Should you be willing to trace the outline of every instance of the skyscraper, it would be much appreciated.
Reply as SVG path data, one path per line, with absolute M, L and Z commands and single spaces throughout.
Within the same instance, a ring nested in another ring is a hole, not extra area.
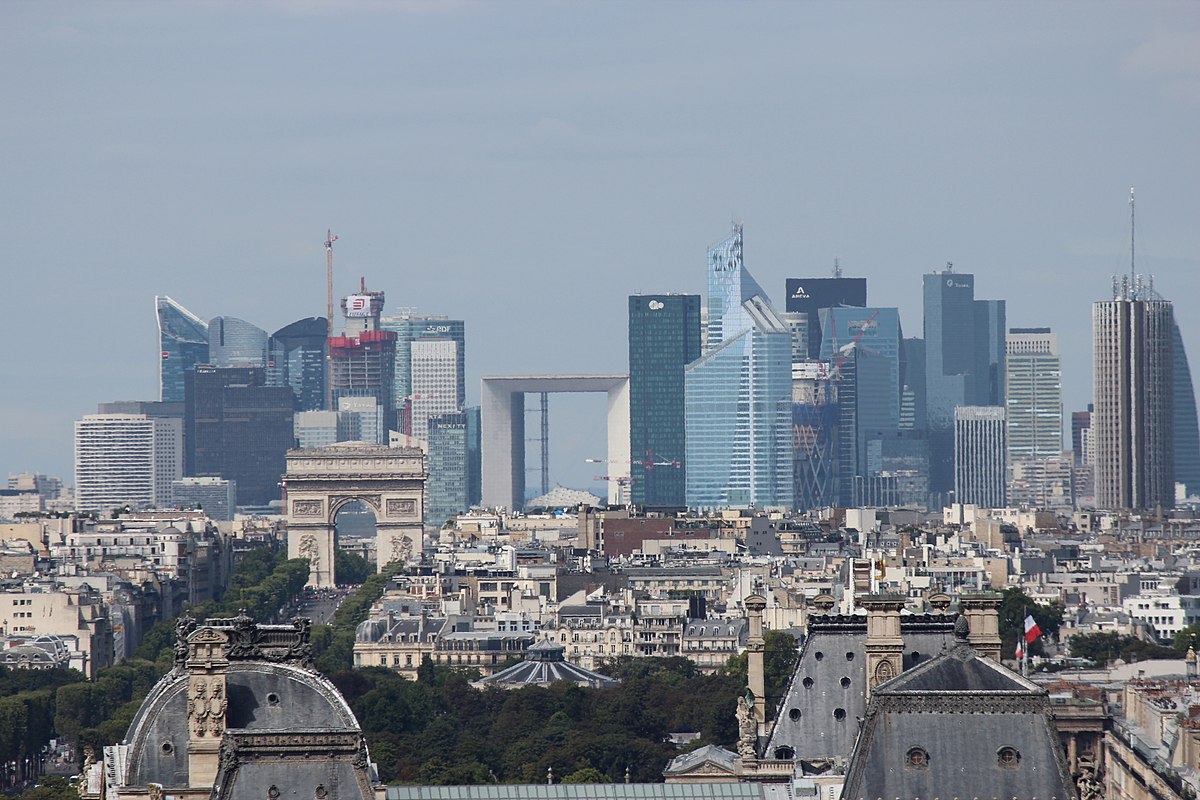
M 329 377 L 334 405 L 343 397 L 373 397 L 383 411 L 384 431 L 382 441 L 386 441 L 388 431 L 396 429 L 395 384 L 395 352 L 397 333 L 380 329 L 380 319 L 384 303 L 384 293 L 380 291 L 367 292 L 364 285 L 359 294 L 342 298 L 342 308 L 345 319 L 344 335 L 332 337 L 329 342 L 331 373 Z
M 209 343 L 209 364 L 220 368 L 239 367 L 252 367 L 265 368 L 267 360 L 267 349 L 268 335 L 264 330 L 250 323 L 234 317 L 218 316 L 209 321 L 208 329 Z
M 1001 407 L 962 406 L 954 410 L 954 482 L 956 502 L 988 508 L 1001 508 L 1005 506 L 1007 474 L 1006 463 L 1005 409 Z
M 421 338 L 411 342 L 411 373 L 410 434 L 419 439 L 427 440 L 430 434 L 428 425 L 430 418 L 443 414 L 448 414 L 461 410 L 464 400 L 458 392 L 457 370 L 461 360 L 458 354 L 458 343 L 450 338 Z
M 209 358 L 208 324 L 166 295 L 155 298 L 160 348 L 160 401 L 182 402 L 184 398 L 184 375 L 198 364 L 207 363 Z
M 1005 302 L 1001 300 L 975 300 L 974 295 L 974 275 L 955 272 L 949 264 L 946 270 L 925 275 L 923 279 L 924 316 L 926 415 L 930 452 L 930 491 L 941 495 L 950 490 L 954 482 L 954 408 L 961 406 L 993 406 L 1002 404 L 1005 328 Z
M 686 366 L 701 356 L 700 295 L 637 295 L 628 297 L 628 341 L 629 345 L 631 496 L 634 505 L 667 507 L 686 505 L 686 432 L 684 375 Z
M 78 510 L 102 513 L 127 504 L 136 509 L 169 507 L 171 501 L 171 483 L 182 475 L 183 442 L 181 421 L 176 418 L 154 418 L 141 414 L 97 414 L 85 416 L 75 423 L 75 454 L 76 506 Z
M 1174 481 L 1185 485 L 1188 497 L 1200 494 L 1200 425 L 1198 421 L 1194 388 L 1183 339 L 1177 324 L 1172 324 L 1173 354 L 1173 390 L 1174 462 Z
M 450 518 L 469 509 L 470 461 L 468 450 L 468 428 L 467 415 L 461 411 L 431 416 L 427 422 L 428 449 L 425 514 L 426 523 L 431 527 L 439 528 Z
M 1114 282 L 1114 299 L 1093 303 L 1093 370 L 1094 411 L 1092 418 L 1095 449 L 1095 495 L 1097 508 L 1143 510 L 1174 507 L 1174 357 L 1173 350 L 1174 322 L 1172 302 L 1160 299 L 1139 275 Z
M 322 317 L 309 317 L 292 323 L 276 331 L 269 339 L 268 348 L 267 377 L 269 386 L 290 386 L 297 398 L 297 410 L 302 411 L 324 410 L 326 388 L 327 354 L 326 319 Z
M 264 505 L 281 497 L 280 480 L 286 468 L 286 452 L 294 443 L 293 418 L 295 399 L 289 387 L 267 387 L 264 370 L 260 368 L 222 368 L 200 365 L 186 375 L 184 431 L 185 474 L 191 477 L 219 477 L 235 481 L 238 505 Z
M 828 277 L 824 278 L 787 278 L 786 283 L 786 312 L 789 322 L 793 320 L 804 327 L 804 340 L 807 344 L 805 359 L 811 360 L 817 359 L 823 342 L 822 322 L 818 312 L 822 309 L 845 307 L 862 307 L 866 305 L 867 290 L 865 278 Z
M 423 338 L 452 339 L 457 345 L 456 392 L 461 402 L 465 402 L 466 393 L 465 376 L 465 355 L 466 351 L 465 324 L 463 320 L 453 320 L 443 316 L 418 315 L 409 309 L 399 314 L 381 317 L 380 329 L 396 333 L 395 366 L 395 407 L 402 408 L 416 392 L 412 387 L 412 343 Z M 424 435 L 416 431 L 408 431 L 413 435 L 423 439 Z
M 689 507 L 759 506 L 790 506 L 792 501 L 791 384 L 791 332 L 771 306 L 764 292 L 742 264 L 742 229 L 738 224 L 730 237 L 711 248 L 708 254 L 707 351 L 685 369 L 686 496 Z
M 1009 463 L 1060 457 L 1062 452 L 1063 418 L 1061 368 L 1056 335 L 1048 328 L 1011 328 L 1007 338 L 1005 405 L 1007 409 L 1007 435 Z
M 792 364 L 792 384 L 794 507 L 802 511 L 836 505 L 838 501 L 836 493 L 838 425 L 839 415 L 836 385 L 830 377 L 829 364 L 817 361 Z

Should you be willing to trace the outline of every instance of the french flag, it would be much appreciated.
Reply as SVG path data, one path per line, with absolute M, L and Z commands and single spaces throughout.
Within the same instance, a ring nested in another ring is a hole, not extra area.
M 1024 656 L 1024 642 L 1018 639 L 1016 646 L 1015 656 L 1017 661 L 1021 661 Z
M 1026 644 L 1031 644 L 1041 636 L 1042 632 L 1032 615 L 1027 615 L 1024 624 L 1024 636 Z

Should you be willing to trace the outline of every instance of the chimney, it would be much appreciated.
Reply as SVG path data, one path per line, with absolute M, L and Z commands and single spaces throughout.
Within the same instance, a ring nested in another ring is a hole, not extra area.
M 764 655 L 765 645 L 763 633 L 763 613 L 767 604 L 766 599 L 760 595 L 754 594 L 745 598 L 744 605 L 747 612 L 749 627 L 747 644 L 748 664 L 748 686 L 754 698 L 754 714 L 759 730 L 760 737 L 765 732 L 766 712 Z
M 901 612 L 905 603 L 904 595 L 893 594 L 872 594 L 862 598 L 858 604 L 867 611 L 867 634 L 865 646 L 866 656 L 867 700 L 876 686 L 898 675 L 903 669 L 903 655 L 904 645 L 901 633 Z
M 999 611 L 1002 599 L 999 594 L 992 592 L 963 594 L 959 601 L 959 608 L 962 615 L 966 617 L 969 625 L 968 643 L 981 655 L 999 662 L 1002 658 L 1001 647 L 1001 638 L 999 632 Z

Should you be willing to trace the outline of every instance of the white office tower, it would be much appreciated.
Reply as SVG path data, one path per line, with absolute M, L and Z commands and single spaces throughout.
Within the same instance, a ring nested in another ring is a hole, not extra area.
M 1005 387 L 1005 403 L 1007 411 L 1008 504 L 1068 511 L 1072 505 L 1072 479 L 1069 471 L 1063 469 L 1063 418 L 1061 362 L 1058 352 L 1056 335 L 1048 328 L 1011 328 L 1006 338 Z
M 152 418 L 142 414 L 98 414 L 86 416 L 75 422 L 75 460 L 76 508 L 80 511 L 106 512 L 127 505 L 135 509 L 168 507 L 172 500 L 172 482 L 182 476 L 183 453 L 182 420 L 175 418 Z
M 463 398 L 458 395 L 458 343 L 451 338 L 430 338 L 413 340 L 411 347 L 411 434 L 419 439 L 429 439 L 428 421 L 431 417 L 461 411 Z
M 358 414 L 345 411 L 333 411 L 314 410 L 297 412 L 294 416 L 294 433 L 298 448 L 314 448 L 327 447 L 343 441 L 355 441 L 360 439 L 360 418 Z
M 962 504 L 972 504 L 985 508 L 1001 508 L 1006 506 L 1006 433 L 1005 408 L 996 406 L 961 406 L 954 410 L 954 473 L 955 501 Z
M 378 445 L 386 443 L 386 436 L 387 432 L 384 425 L 384 410 L 374 396 L 352 396 L 338 398 L 338 412 L 348 412 L 356 416 L 358 423 L 358 433 L 356 440 Z

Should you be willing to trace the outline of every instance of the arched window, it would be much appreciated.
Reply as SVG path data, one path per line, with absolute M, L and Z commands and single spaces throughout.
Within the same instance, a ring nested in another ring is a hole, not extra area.
M 906 767 L 914 769 L 927 769 L 929 761 L 929 755 L 923 748 L 917 747 L 912 747 L 906 752 L 905 761 Z

